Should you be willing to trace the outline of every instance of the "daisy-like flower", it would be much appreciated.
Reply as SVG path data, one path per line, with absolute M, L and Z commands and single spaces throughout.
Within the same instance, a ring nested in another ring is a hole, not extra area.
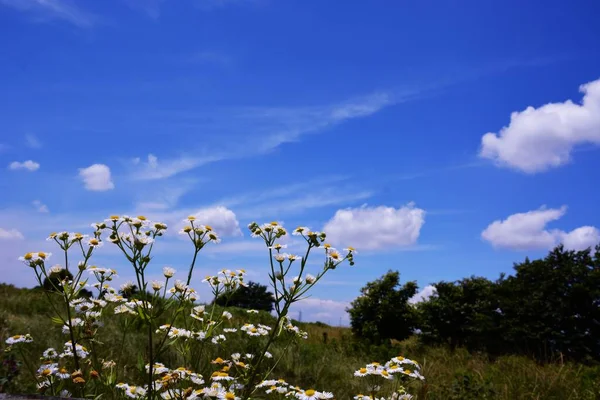
M 229 320 L 233 317 L 231 313 L 226 311 L 224 311 L 222 315 L 222 317 L 228 320 Z
M 237 332 L 237 329 L 235 328 L 225 328 L 224 327 L 223 332 L 228 333 L 233 333 Z
M 103 243 L 103 242 L 96 238 L 92 238 L 88 240 L 88 245 L 93 248 L 101 247 Z
M 260 312 L 257 310 L 253 309 L 249 309 L 245 311 L 250 314 L 251 313 L 257 314 Z
M 222 342 L 226 341 L 226 339 L 225 335 L 219 334 L 221 335 L 217 335 L 212 338 L 211 341 L 214 344 L 218 344 Z
M 211 379 L 215 381 L 230 381 L 234 379 L 233 377 L 229 376 L 230 375 L 226 372 L 220 371 L 216 371 L 211 375 Z
M 270 352 L 266 351 L 264 355 L 265 357 L 269 359 L 273 358 L 273 356 Z
M 358 377 L 362 377 L 366 376 L 370 374 L 368 369 L 364 367 L 363 367 L 358 370 L 354 372 L 354 376 Z
M 316 279 L 313 275 L 309 274 L 307 274 L 305 278 L 307 284 L 312 284 L 314 283 Z
M 58 357 L 58 352 L 53 348 L 49 348 L 45 350 L 42 355 L 44 359 L 53 359 L 57 357 Z
M 56 375 L 58 378 L 63 380 L 68 379 L 72 376 L 71 375 L 66 368 L 62 367 L 64 368 L 60 368 L 56 374 Z
M 339 251 L 334 248 L 329 248 L 327 251 L 327 257 L 331 260 L 335 262 L 342 261 L 344 257 L 342 255 Z
M 276 250 L 278 252 L 282 249 L 284 249 L 288 247 L 287 244 L 281 244 L 277 243 L 279 244 L 275 244 L 272 246 L 267 247 L 272 250 Z
M 5 343 L 9 345 L 13 345 L 19 343 L 29 343 L 33 342 L 33 338 L 29 335 L 31 334 L 27 334 L 25 335 L 18 335 L 12 336 L 5 340 Z
M 298 236 L 303 235 L 311 231 L 310 230 L 308 227 L 306 227 L 300 226 L 295 229 L 294 230 L 292 234 Z
M 151 285 L 154 291 L 160 291 L 165 285 L 166 284 L 162 281 L 153 280 L 151 283 Z
M 168 279 L 174 276 L 176 270 L 170 267 L 163 267 L 163 275 Z
M 50 274 L 58 274 L 65 269 L 61 266 L 57 264 L 57 265 L 52 266 L 49 270 Z
M 295 397 L 298 399 L 303 400 L 317 400 L 331 398 L 329 397 L 322 397 L 322 393 L 317 391 L 313 389 L 309 389 L 307 390 L 300 390 L 295 393 Z
M 285 261 L 288 257 L 288 254 L 284 253 L 278 253 L 273 256 L 273 257 L 277 262 L 281 263 Z
M 54 363 L 50 363 L 52 364 L 44 364 L 38 368 L 37 373 L 37 375 L 41 378 L 47 378 L 54 375 L 58 372 L 58 364 Z

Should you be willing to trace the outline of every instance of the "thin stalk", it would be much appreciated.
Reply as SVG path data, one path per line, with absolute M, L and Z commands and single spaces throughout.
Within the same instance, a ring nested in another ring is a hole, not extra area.
M 70 304 L 68 296 L 64 292 L 64 287 L 63 290 L 63 294 L 66 301 L 67 321 L 68 326 L 72 345 L 72 349 L 74 360 L 75 370 L 80 370 L 79 363 L 79 358 L 77 354 L 76 347 L 74 332 L 71 319 L 71 315 Z M 65 250 L 65 267 L 68 271 L 68 250 Z

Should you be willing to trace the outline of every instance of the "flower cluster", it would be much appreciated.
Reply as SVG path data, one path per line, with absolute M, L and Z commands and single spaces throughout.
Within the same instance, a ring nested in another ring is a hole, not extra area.
M 306 339 L 308 334 L 293 324 L 288 314 L 291 305 L 305 297 L 307 293 L 325 274 L 346 261 L 353 266 L 355 251 L 352 247 L 339 251 L 327 243 L 325 233 L 312 231 L 306 227 L 297 227 L 292 234 L 303 239 L 307 248 L 302 257 L 284 251 L 287 246 L 277 242 L 289 233 L 279 222 L 260 224 L 253 222 L 248 226 L 253 237 L 263 239 L 269 253 L 270 277 L 275 299 L 275 322 L 271 327 L 260 322 L 257 310 L 247 310 L 248 321 L 240 321 L 229 311 L 215 304 L 217 297 L 226 301 L 241 287 L 246 286 L 244 269 L 224 269 L 201 280 L 212 290 L 213 300 L 211 305 L 198 304 L 199 292 L 190 286 L 198 254 L 208 243 L 220 243 L 220 238 L 210 225 L 201 223 L 193 216 L 186 218 L 180 233 L 188 236 L 193 245 L 193 257 L 185 280 L 175 279 L 176 271 L 169 266 L 162 269 L 164 280 L 149 280 L 148 268 L 156 242 L 167 230 L 167 224 L 151 221 L 144 216 L 131 217 L 114 215 L 101 222 L 92 224 L 92 235 L 65 232 L 53 233 L 47 239 L 55 242 L 65 254 L 65 265 L 46 266 L 52 254 L 44 252 L 27 253 L 19 259 L 34 271 L 39 283 L 52 276 L 57 296 L 63 299 L 63 309 L 54 319 L 68 338 L 62 347 L 48 348 L 42 354 L 40 367 L 32 371 L 40 392 L 67 397 L 114 397 L 113 389 L 119 396 L 135 399 L 193 400 L 208 399 L 249 400 L 261 393 L 270 398 L 309 400 L 333 399 L 334 395 L 329 392 L 297 387 L 282 380 L 272 380 L 268 376 L 276 367 L 290 345 L 298 339 Z M 133 327 L 147 333 L 145 368 L 140 369 L 141 379 L 130 376 L 125 365 L 101 357 L 103 319 L 111 315 L 123 330 L 122 347 L 126 342 L 128 328 Z M 397 356 L 384 365 L 373 363 L 355 372 L 355 376 L 369 380 L 398 381 L 413 379 L 422 380 L 419 364 Z M 90 264 L 91 255 L 106 242 L 114 244 L 133 268 L 132 280 L 122 284 L 118 290 L 110 285 L 118 276 L 116 270 Z M 320 252 L 324 259 L 323 267 L 319 272 L 308 273 L 307 262 L 311 252 Z M 30 335 L 16 335 L 5 340 L 7 344 L 16 348 L 33 340 Z M 69 273 L 68 254 L 74 249 L 81 254 L 74 276 Z M 395 388 L 391 398 L 397 400 L 410 398 L 401 388 Z M 268 352 L 274 342 L 285 343 L 283 354 Z M 357 395 L 355 399 L 372 398 L 380 384 L 369 384 L 370 395 Z M 179 360 L 182 366 L 172 369 L 160 361 Z M 95 288 L 95 297 L 81 297 L 82 289 Z M 89 285 L 87 276 L 96 281 Z M 126 383 L 126 377 L 137 384 Z
M 353 398 L 357 400 L 371 400 L 378 399 L 385 400 L 389 399 L 396 400 L 408 400 L 413 397 L 405 391 L 403 384 L 408 382 L 408 380 L 424 380 L 424 376 L 420 372 L 420 366 L 417 362 L 401 356 L 397 356 L 388 361 L 383 365 L 377 362 L 370 363 L 354 372 L 354 376 L 366 380 L 366 388 L 370 395 L 358 394 Z M 392 381 L 395 385 L 396 389 L 392 391 L 391 396 L 387 397 L 383 396 L 377 398 L 377 394 L 383 389 L 382 381 Z

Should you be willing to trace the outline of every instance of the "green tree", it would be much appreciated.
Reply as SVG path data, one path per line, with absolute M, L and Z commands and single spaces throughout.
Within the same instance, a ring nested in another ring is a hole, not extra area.
M 504 315 L 504 322 L 507 338 L 515 349 L 521 352 L 530 354 L 541 360 L 549 360 L 560 356 L 576 360 L 600 359 L 600 270 L 600 245 L 593 251 L 588 250 L 578 251 L 567 250 L 561 245 L 552 250 L 545 258 L 532 261 L 528 259 L 514 266 L 516 273 L 500 284 L 501 298 L 501 309 Z
M 418 288 L 416 282 L 411 281 L 401 286 L 399 272 L 390 270 L 382 277 L 368 284 L 361 289 L 361 295 L 351 303 L 351 307 L 347 309 L 350 315 L 352 332 L 357 336 L 375 343 L 381 343 L 390 339 L 402 340 L 410 336 L 416 327 L 417 317 L 416 308 L 407 301 L 416 294 Z
M 220 296 L 215 300 L 215 303 L 220 306 L 232 306 L 250 309 L 262 310 L 270 313 L 273 309 L 275 300 L 273 293 L 269 292 L 267 286 L 255 282 L 249 281 L 247 286 L 241 286 L 228 297 Z
M 61 281 L 65 280 L 73 280 L 73 275 L 68 270 L 63 269 L 59 272 L 50 274 L 49 278 L 44 278 L 43 283 L 43 289 L 49 291 L 55 291 L 57 290 L 62 291 L 60 284 Z
M 501 323 L 502 315 L 499 309 L 499 302 L 497 292 L 497 284 L 485 278 L 475 276 L 454 282 L 438 282 L 433 285 L 436 289 L 436 293 L 426 301 L 418 304 L 422 334 L 421 339 L 427 343 L 445 343 L 451 347 L 464 346 L 471 350 L 488 350 L 501 343 Z

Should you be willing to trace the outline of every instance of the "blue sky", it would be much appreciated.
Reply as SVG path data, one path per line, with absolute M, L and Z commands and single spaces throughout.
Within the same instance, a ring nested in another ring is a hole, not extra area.
M 474 274 L 494 278 L 501 272 L 511 272 L 513 262 L 542 255 L 558 242 L 579 250 L 599 241 L 600 217 L 597 212 L 600 129 L 600 55 L 597 51 L 599 3 L 591 1 L 559 2 L 402 1 L 150 0 L 73 1 L 62 0 L 0 0 L 0 157 L 0 255 L 2 280 L 22 286 L 33 286 L 33 276 L 15 260 L 22 252 L 47 248 L 46 235 L 55 230 L 88 230 L 89 224 L 115 213 L 161 218 L 175 228 L 186 215 L 195 213 L 222 230 L 223 242 L 204 254 L 198 277 L 224 267 L 247 267 L 251 279 L 263 281 L 268 257 L 244 227 L 251 221 L 282 220 L 289 229 L 302 224 L 318 230 L 328 227 L 333 244 L 358 248 L 357 265 L 334 270 L 303 306 L 304 318 L 337 323 L 347 303 L 358 295 L 360 287 L 391 269 L 399 269 L 403 280 L 417 280 L 421 288 L 439 280 L 453 280 Z M 191 251 L 173 233 L 156 254 L 154 272 L 168 264 L 184 271 Z M 107 245 L 100 250 L 97 263 L 119 269 L 122 280 L 131 276 L 123 263 Z

